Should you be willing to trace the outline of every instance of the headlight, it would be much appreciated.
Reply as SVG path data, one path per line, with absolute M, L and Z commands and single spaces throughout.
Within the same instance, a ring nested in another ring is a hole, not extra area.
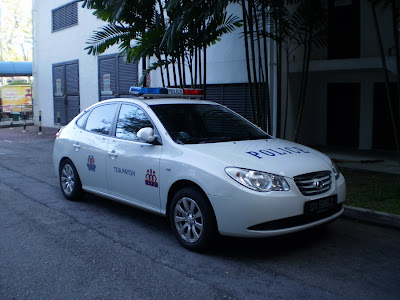
M 339 179 L 340 175 L 340 172 L 338 168 L 335 164 L 336 163 L 332 163 L 332 171 L 334 174 L 336 180 Z
M 281 176 L 253 170 L 243 169 L 232 167 L 228 167 L 224 170 L 229 176 L 241 184 L 250 189 L 262 192 L 277 191 L 289 191 L 290 189 L 288 184 L 285 179 Z

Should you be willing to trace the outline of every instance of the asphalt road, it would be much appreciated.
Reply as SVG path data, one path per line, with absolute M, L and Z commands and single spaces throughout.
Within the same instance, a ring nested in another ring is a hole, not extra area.
M 164 218 L 94 196 L 88 196 L 81 202 L 70 202 L 63 198 L 53 171 L 51 158 L 53 141 L 51 135 L 31 138 L 10 135 L 8 129 L 0 129 L 0 299 L 231 299 L 400 299 L 400 231 L 339 219 L 324 230 L 313 230 L 293 235 L 269 239 L 255 240 L 231 238 L 223 238 L 211 251 L 201 254 L 191 252 L 181 247 L 175 239 Z

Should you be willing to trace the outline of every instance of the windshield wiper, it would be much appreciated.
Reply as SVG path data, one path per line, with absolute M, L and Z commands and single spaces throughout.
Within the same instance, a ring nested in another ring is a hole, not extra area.
M 234 140 L 230 137 L 214 137 L 212 138 L 206 138 L 199 142 L 199 144 L 209 143 L 222 142 L 230 141 Z

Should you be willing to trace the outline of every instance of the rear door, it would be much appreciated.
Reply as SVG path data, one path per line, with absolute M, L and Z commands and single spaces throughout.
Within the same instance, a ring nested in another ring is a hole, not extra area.
M 79 129 L 73 140 L 72 146 L 75 150 L 72 156 L 73 162 L 77 170 L 84 188 L 101 192 L 107 192 L 108 188 L 106 170 L 106 151 L 110 138 L 110 134 L 115 115 L 118 105 L 117 103 L 112 103 L 98 106 L 93 109 L 87 119 L 84 129 Z

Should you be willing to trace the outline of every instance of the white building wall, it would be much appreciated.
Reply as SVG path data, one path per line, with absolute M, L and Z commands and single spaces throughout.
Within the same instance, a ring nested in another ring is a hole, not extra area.
M 33 47 L 34 56 L 33 65 L 33 72 L 34 82 L 33 89 L 35 121 L 38 121 L 39 110 L 42 112 L 42 126 L 54 126 L 53 103 L 53 95 L 52 64 L 75 60 L 79 60 L 79 73 L 80 105 L 82 110 L 94 103 L 98 101 L 98 68 L 97 57 L 89 54 L 83 49 L 87 46 L 86 42 L 89 38 L 92 32 L 104 24 L 103 22 L 92 15 L 92 11 L 81 7 L 81 2 L 78 3 L 78 25 L 58 31 L 52 33 L 52 10 L 70 2 L 63 0 L 54 0 L 50 1 L 34 0 L 33 5 L 34 40 Z M 117 51 L 115 47 L 108 50 L 105 54 L 114 53 Z

